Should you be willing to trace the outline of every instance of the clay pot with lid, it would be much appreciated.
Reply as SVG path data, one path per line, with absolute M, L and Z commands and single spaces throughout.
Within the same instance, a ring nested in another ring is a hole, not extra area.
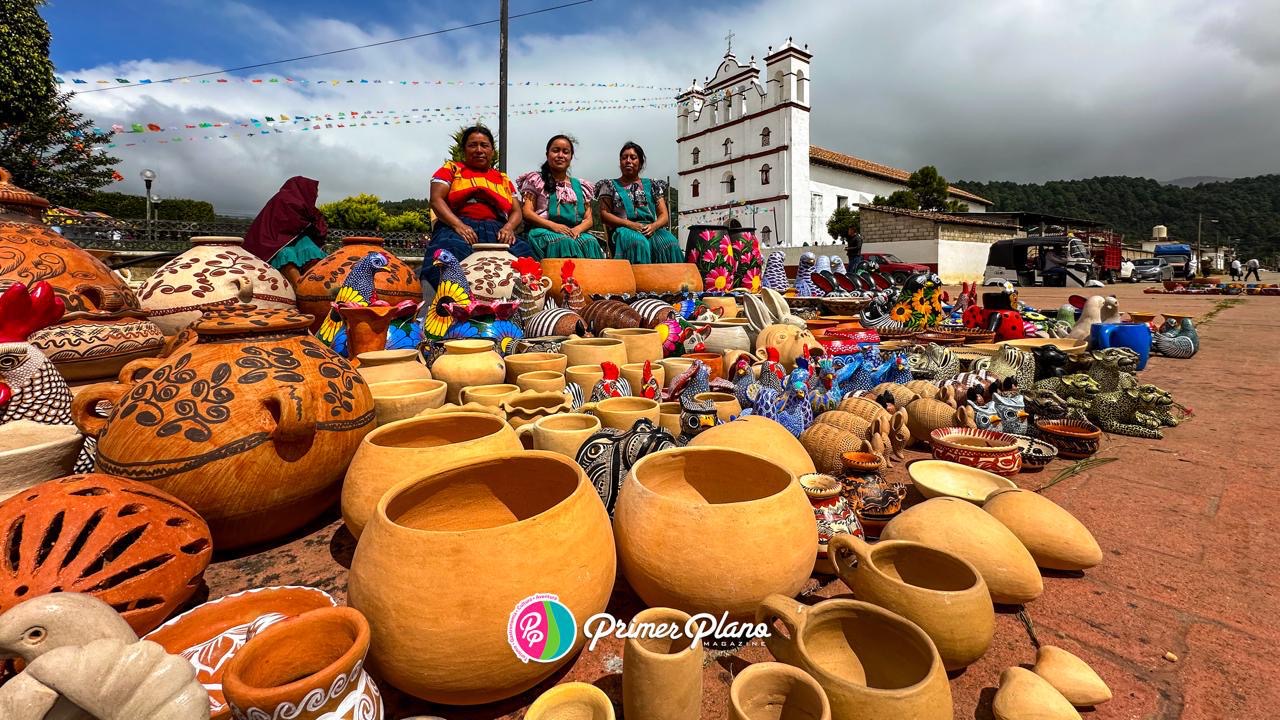
M 191 248 L 162 265 L 142 285 L 138 292 L 139 302 L 151 320 L 167 334 L 172 335 L 199 319 L 206 310 L 223 308 L 243 303 L 251 303 L 261 308 L 290 309 L 297 307 L 294 289 L 274 267 L 243 249 L 243 237 L 199 236 L 190 238 Z
M 382 252 L 389 258 L 385 271 L 375 273 L 374 284 L 379 298 L 393 306 L 404 300 L 421 301 L 421 284 L 413 269 L 393 253 L 384 248 L 384 239 L 375 237 L 349 237 L 342 239 L 341 247 L 313 265 L 297 284 L 296 293 L 298 307 L 301 312 L 313 316 L 312 331 L 318 330 L 333 301 L 332 291 L 342 285 L 353 266 L 370 252 Z
M 10 174 L 0 167 L 0 258 L 0 292 L 16 282 L 31 286 L 40 281 L 48 282 L 67 309 L 58 324 L 34 332 L 27 339 L 53 363 L 67 381 L 113 378 L 125 364 L 137 359 L 155 356 L 164 348 L 164 336 L 160 329 L 147 318 L 136 297 L 124 280 L 91 254 L 41 223 L 41 213 L 50 205 L 46 199 L 10 184 Z
M 207 520 L 219 549 L 232 549 L 280 537 L 308 523 L 336 498 L 342 474 L 363 438 L 375 425 L 374 401 L 364 380 L 347 362 L 307 332 L 311 318 L 291 311 L 242 308 L 208 313 L 195 325 L 196 340 L 178 348 L 167 358 L 136 361 L 122 370 L 119 383 L 86 388 L 74 398 L 72 416 L 84 434 L 98 438 L 97 470 L 148 483 L 183 499 Z M 95 407 L 104 400 L 114 408 L 109 418 L 98 417 Z

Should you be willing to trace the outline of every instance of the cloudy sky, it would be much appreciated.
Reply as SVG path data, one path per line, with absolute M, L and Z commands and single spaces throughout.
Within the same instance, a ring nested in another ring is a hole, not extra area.
M 934 163 L 947 178 L 1032 181 L 1123 174 L 1169 179 L 1190 175 L 1246 176 L 1280 170 L 1280 1 L 1263 0 L 985 0 L 981 3 L 932 0 L 767 0 L 720 2 L 594 0 L 585 4 L 512 21 L 511 81 L 621 83 L 674 87 L 714 72 L 730 29 L 741 60 L 791 36 L 812 51 L 812 142 L 905 169 Z M 166 78 L 328 51 L 497 18 L 497 4 L 412 0 L 150 1 L 130 4 L 53 0 L 42 11 L 53 32 L 53 60 L 62 78 Z M 155 123 L 165 127 L 269 116 L 469 106 L 496 127 L 496 85 L 434 86 L 434 80 L 497 81 L 497 24 L 236 74 L 230 76 L 432 81 L 432 85 L 366 84 L 327 86 L 175 83 L 80 94 L 75 103 L 101 126 Z M 390 199 L 426 196 L 428 175 L 440 164 L 451 131 L 463 124 L 454 117 L 431 123 L 309 131 L 205 141 L 198 138 L 217 129 L 116 136 L 123 143 L 145 138 L 148 143 L 116 148 L 124 192 L 142 192 L 137 172 L 148 166 L 160 175 L 157 193 L 211 200 L 221 212 L 253 215 L 287 177 L 299 174 L 319 179 L 322 202 L 365 191 Z M 591 179 L 615 174 L 617 149 L 630 138 L 646 146 L 651 176 L 674 174 L 674 109 L 646 107 L 671 91 L 630 88 L 565 88 L 531 85 L 512 88 L 510 101 L 516 111 L 556 101 L 634 106 L 624 109 L 515 115 L 509 120 L 510 172 L 536 168 L 548 136 L 565 131 L 580 140 L 574 174 Z M 510 0 L 513 15 L 573 0 Z M 176 135 L 197 140 L 159 144 L 157 139 Z

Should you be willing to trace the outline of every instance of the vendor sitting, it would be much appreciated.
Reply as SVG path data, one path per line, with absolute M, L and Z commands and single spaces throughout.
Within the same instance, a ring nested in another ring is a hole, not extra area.
M 634 264 L 665 263 L 679 263 L 685 261 L 677 238 L 666 229 L 669 218 L 665 197 L 668 185 L 663 181 L 639 177 L 646 163 L 643 149 L 635 142 L 627 142 L 622 148 L 619 158 L 620 178 L 611 180 L 603 180 L 597 183 L 595 194 L 599 201 L 602 219 L 611 230 L 614 257 L 628 260 Z
M 426 258 L 432 258 L 436 249 L 446 249 L 459 260 L 469 257 L 476 243 L 497 243 L 508 245 L 509 252 L 518 257 L 532 257 L 532 252 L 528 245 L 514 234 L 523 220 L 514 185 L 506 174 L 492 167 L 494 144 L 492 133 L 485 126 L 474 126 L 463 130 L 462 137 L 464 163 L 449 161 L 433 175 L 430 196 L 431 206 L 436 218 L 430 242 L 426 250 Z M 424 297 L 433 296 L 440 270 L 429 260 L 423 263 L 420 274 L 424 282 Z
M 551 137 L 546 148 L 546 160 L 538 171 L 529 172 L 517 179 L 517 185 L 523 197 L 523 217 L 528 225 L 527 240 L 536 258 L 604 258 L 599 242 L 589 231 L 593 224 L 591 205 L 594 199 L 593 186 L 569 175 L 569 168 L 574 156 L 574 144 L 568 136 L 561 134 Z

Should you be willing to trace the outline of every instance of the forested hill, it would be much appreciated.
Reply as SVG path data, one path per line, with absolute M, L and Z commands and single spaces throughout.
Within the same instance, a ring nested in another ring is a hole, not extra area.
M 992 200 L 997 211 L 1020 211 L 1040 212 L 1101 221 L 1124 233 L 1127 241 L 1141 241 L 1150 238 L 1152 226 L 1166 224 L 1171 238 L 1195 241 L 1198 214 L 1203 212 L 1203 240 L 1211 244 L 1216 238 L 1242 238 L 1241 254 L 1248 256 L 1270 256 L 1280 251 L 1280 175 L 1275 174 L 1205 184 L 1189 188 L 1163 184 L 1153 179 L 1119 176 L 1049 182 L 1042 184 L 958 181 L 954 185 Z M 1209 223 L 1210 219 L 1219 219 L 1219 224 Z

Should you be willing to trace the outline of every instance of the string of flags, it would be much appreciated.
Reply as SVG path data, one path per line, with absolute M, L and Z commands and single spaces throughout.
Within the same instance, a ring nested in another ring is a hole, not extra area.
M 389 85 L 394 86 L 494 86 L 501 84 L 495 80 L 482 81 L 470 80 L 397 80 L 375 79 L 312 79 L 288 77 L 253 77 L 194 78 L 188 77 L 156 81 L 151 79 L 109 78 L 88 79 L 77 77 L 69 78 L 54 76 L 57 84 L 74 86 L 87 85 L 103 86 L 167 84 L 313 86 Z M 642 89 L 679 92 L 683 87 L 618 82 L 589 82 L 527 81 L 509 82 L 508 87 L 575 87 Z

